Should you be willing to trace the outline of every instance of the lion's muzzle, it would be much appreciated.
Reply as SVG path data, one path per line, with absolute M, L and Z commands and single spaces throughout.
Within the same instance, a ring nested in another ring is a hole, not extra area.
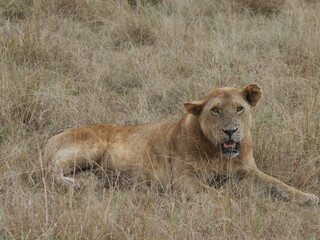
M 240 149 L 240 143 L 235 141 L 231 139 L 229 139 L 222 143 L 221 142 L 220 149 L 221 151 L 223 156 L 227 158 L 232 158 L 236 157 L 239 153 Z

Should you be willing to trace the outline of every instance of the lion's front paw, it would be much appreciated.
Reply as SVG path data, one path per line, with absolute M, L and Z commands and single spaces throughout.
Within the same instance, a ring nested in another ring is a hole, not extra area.
M 312 194 L 308 193 L 304 193 L 302 197 L 299 199 L 299 203 L 309 205 L 317 205 L 319 202 L 319 198 L 316 196 Z

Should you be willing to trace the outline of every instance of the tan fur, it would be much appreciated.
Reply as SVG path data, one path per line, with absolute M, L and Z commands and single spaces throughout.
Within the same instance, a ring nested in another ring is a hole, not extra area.
M 199 101 L 184 104 L 187 111 L 180 120 L 172 120 L 139 126 L 120 126 L 109 124 L 90 125 L 69 129 L 51 138 L 46 146 L 45 151 L 55 178 L 58 183 L 75 182 L 71 175 L 76 169 L 87 169 L 96 166 L 104 170 L 108 169 L 117 172 L 139 169 L 149 177 L 162 185 L 176 188 L 187 194 L 194 194 L 204 189 L 208 189 L 219 194 L 215 189 L 210 187 L 206 184 L 219 175 L 225 175 L 230 177 L 238 175 L 252 177 L 281 194 L 285 198 L 301 203 L 317 204 L 319 200 L 315 195 L 305 193 L 287 185 L 279 180 L 265 174 L 258 170 L 253 157 L 251 131 L 251 117 L 252 109 L 260 99 L 262 94 L 260 87 L 255 84 L 251 84 L 242 89 L 227 87 L 214 89 L 209 92 L 207 96 Z M 231 138 L 240 143 L 240 151 L 232 155 L 222 154 L 219 146 L 227 139 L 226 129 L 236 129 Z

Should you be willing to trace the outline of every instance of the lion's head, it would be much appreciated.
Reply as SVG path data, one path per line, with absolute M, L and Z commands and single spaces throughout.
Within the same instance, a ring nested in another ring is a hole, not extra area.
M 241 141 L 245 138 L 251 127 L 251 119 L 252 109 L 260 99 L 262 95 L 261 88 L 255 84 L 251 84 L 241 89 L 230 87 L 217 88 L 210 91 L 206 97 L 200 101 L 190 102 L 184 104 L 186 110 L 197 118 L 200 124 L 203 133 L 212 144 L 218 145 L 224 157 L 231 158 L 235 157 L 239 154 L 241 147 Z

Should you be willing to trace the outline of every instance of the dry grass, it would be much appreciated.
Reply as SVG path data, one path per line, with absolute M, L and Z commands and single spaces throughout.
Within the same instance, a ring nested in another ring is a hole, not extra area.
M 44 177 L 45 167 L 41 151 L 47 139 L 62 130 L 75 125 L 104 122 L 123 124 L 139 124 L 180 117 L 183 112 L 182 103 L 187 100 L 197 100 L 213 87 L 229 85 L 240 87 L 256 81 L 264 90 L 264 99 L 254 114 L 255 155 L 258 166 L 266 172 L 298 188 L 320 195 L 320 177 L 320 80 L 320 5 L 318 1 L 288 0 L 277 14 L 266 14 L 262 11 L 250 14 L 232 0 L 193 0 L 131 1 L 131 5 L 124 0 L 29 0 L 0 0 L 0 220 L 0 239 L 291 239 L 320 239 L 320 207 L 303 207 L 277 199 L 265 194 L 250 181 L 232 182 L 224 186 L 225 194 L 232 197 L 241 207 L 240 212 L 234 212 L 226 205 L 215 202 L 211 195 L 201 194 L 188 201 L 180 193 L 164 194 L 151 189 L 140 191 L 134 188 L 116 190 L 104 188 L 98 178 L 91 174 L 80 176 L 87 184 L 80 192 L 52 190 Z
M 243 8 L 252 12 L 252 13 L 256 13 L 273 14 L 279 12 L 283 6 L 285 4 L 286 0 L 233 0 L 237 3 L 241 5 L 238 5 L 243 7 L 241 8 Z

